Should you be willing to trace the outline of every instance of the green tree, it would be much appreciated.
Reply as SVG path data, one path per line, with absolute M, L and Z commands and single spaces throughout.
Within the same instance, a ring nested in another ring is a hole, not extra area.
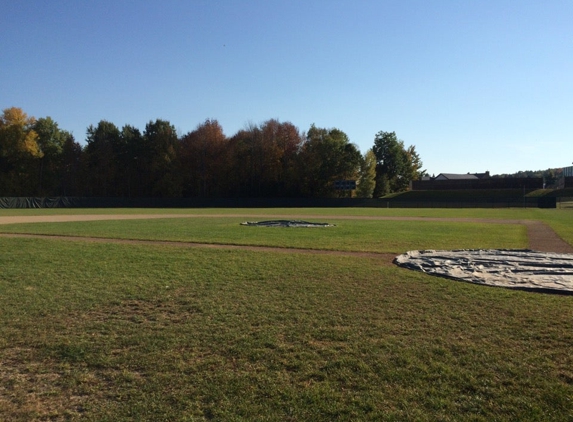
M 146 196 L 146 178 L 150 170 L 150 164 L 153 155 L 149 148 L 146 144 L 140 130 L 130 125 L 123 125 L 120 136 L 122 141 L 122 147 L 120 155 L 120 161 L 124 168 L 125 194 L 129 197 L 141 197 Z
M 182 186 L 181 174 L 178 161 L 178 138 L 175 128 L 167 121 L 158 119 L 148 123 L 143 134 L 144 139 L 144 143 L 147 149 L 146 154 L 151 153 L 151 157 L 149 179 L 149 185 L 151 188 L 151 195 L 161 197 L 181 197 L 183 189 Z
M 71 135 L 69 132 L 60 129 L 55 121 L 49 116 L 44 118 L 40 118 L 34 123 L 33 128 L 37 135 L 37 143 L 42 155 L 37 166 L 37 176 L 38 186 L 35 195 L 47 196 L 57 194 L 58 189 L 60 182 L 62 167 L 62 158 L 63 148 L 65 143 Z
M 356 145 L 350 143 L 348 136 L 342 131 L 336 128 L 330 129 L 318 128 L 313 124 L 306 135 L 306 139 L 299 154 L 299 176 L 301 180 L 301 190 L 303 195 L 314 197 L 327 197 L 338 196 L 342 194 L 334 189 L 334 181 L 339 180 L 356 180 L 360 166 L 361 155 Z
M 119 159 L 122 142 L 119 129 L 113 123 L 103 120 L 95 127 L 91 124 L 87 130 L 87 134 L 85 151 L 87 170 L 88 187 L 87 194 L 93 196 L 121 196 L 121 173 L 122 169 Z
M 369 149 L 365 154 L 361 161 L 360 172 L 359 178 L 357 184 L 356 196 L 363 198 L 372 198 L 374 190 L 376 183 L 376 157 L 372 149 Z
M 424 172 L 421 168 L 422 162 L 413 145 L 405 149 L 403 141 L 397 139 L 395 132 L 381 132 L 377 133 L 374 142 L 373 151 L 376 157 L 377 162 L 376 169 L 376 186 L 374 192 L 375 197 L 383 196 L 389 193 L 403 191 L 407 190 L 411 181 L 419 179 Z
M 58 190 L 55 194 L 65 196 L 84 196 L 86 191 L 85 186 L 86 178 L 83 163 L 83 151 L 81 145 L 75 141 L 74 136 L 69 133 L 62 147 L 62 152 L 60 164 L 60 181 Z

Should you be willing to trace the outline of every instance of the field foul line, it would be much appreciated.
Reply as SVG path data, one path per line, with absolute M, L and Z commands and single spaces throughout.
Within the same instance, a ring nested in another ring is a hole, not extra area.
M 0 238 L 21 238 L 78 241 L 94 243 L 105 243 L 135 245 L 169 246 L 176 247 L 217 249 L 236 250 L 241 250 L 261 252 L 296 253 L 305 254 L 328 255 L 381 259 L 385 262 L 391 263 L 398 253 L 384 253 L 368 252 L 348 251 L 328 250 L 301 248 L 275 247 L 250 245 L 219 244 L 177 241 L 145 240 L 90 237 L 75 236 L 55 235 L 23 234 L 21 233 L 0 233 Z

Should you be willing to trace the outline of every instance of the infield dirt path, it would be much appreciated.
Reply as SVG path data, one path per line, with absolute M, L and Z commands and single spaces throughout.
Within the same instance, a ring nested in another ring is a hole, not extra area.
M 211 214 L 207 215 L 195 214 L 110 214 L 102 215 L 92 214 L 90 215 L 61 215 L 39 216 L 6 216 L 0 217 L 0 225 L 5 224 L 44 222 L 64 222 L 110 220 L 156 219 L 161 218 L 220 218 L 224 217 L 235 218 L 281 219 L 342 220 L 383 220 L 408 221 L 475 222 L 493 224 L 521 224 L 526 226 L 530 249 L 544 252 L 573 253 L 573 247 L 558 236 L 549 226 L 542 222 L 531 220 L 480 219 L 470 218 L 441 218 L 407 217 L 357 216 L 284 215 L 274 215 L 254 216 L 250 214 Z M 322 254 L 331 254 L 382 257 L 388 258 L 391 254 L 331 251 L 270 247 L 203 244 L 191 242 L 145 241 L 109 239 L 68 236 L 36 235 L 26 234 L 0 234 L 1 237 L 17 237 L 54 238 L 97 242 L 161 244 L 195 247 L 253 250 L 262 250 L 286 252 L 300 252 Z

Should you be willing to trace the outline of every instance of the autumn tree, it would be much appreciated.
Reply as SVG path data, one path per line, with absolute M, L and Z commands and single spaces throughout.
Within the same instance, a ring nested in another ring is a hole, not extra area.
M 230 195 L 238 197 L 254 197 L 261 196 L 264 182 L 262 174 L 262 162 L 261 135 L 259 127 L 251 125 L 244 129 L 240 130 L 234 135 L 229 140 L 230 174 Z
M 231 193 L 235 196 L 266 197 L 291 196 L 298 192 L 297 169 L 297 157 L 302 141 L 301 135 L 296 127 L 290 122 L 280 122 L 274 118 L 259 125 L 251 124 L 246 128 L 236 133 L 229 141 L 229 156 L 232 170 L 230 176 L 233 183 Z
M 303 138 L 297 127 L 288 121 L 282 123 L 275 119 L 267 120 L 261 127 L 262 137 L 263 142 L 266 147 L 267 174 L 269 187 L 271 196 L 295 196 L 298 192 L 298 178 L 296 172 L 297 156 L 303 143 Z
M 407 159 L 407 163 L 405 175 L 408 180 L 408 186 L 410 181 L 420 180 L 423 176 L 427 175 L 426 170 L 422 169 L 423 164 L 421 158 L 415 149 L 415 146 L 411 145 L 406 150 Z
M 185 196 L 215 197 L 223 195 L 226 188 L 225 184 L 227 165 L 227 139 L 220 124 L 216 120 L 208 119 L 180 139 L 179 158 L 181 167 L 183 184 L 183 191 Z
M 33 128 L 36 121 L 33 117 L 28 117 L 21 108 L 13 107 L 5 109 L 0 117 L 0 191 L 2 195 L 15 195 L 19 196 L 32 195 L 34 188 L 33 171 L 35 162 L 42 157 L 42 152 L 38 144 L 38 135 Z

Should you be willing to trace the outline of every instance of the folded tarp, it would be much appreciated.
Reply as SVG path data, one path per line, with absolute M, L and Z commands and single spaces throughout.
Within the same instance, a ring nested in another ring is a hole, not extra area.
M 573 294 L 573 254 L 564 254 L 541 252 L 526 250 L 458 250 L 444 251 L 432 250 L 410 251 L 395 258 L 394 263 L 402 267 L 452 279 L 487 285 L 526 290 L 549 291 Z

